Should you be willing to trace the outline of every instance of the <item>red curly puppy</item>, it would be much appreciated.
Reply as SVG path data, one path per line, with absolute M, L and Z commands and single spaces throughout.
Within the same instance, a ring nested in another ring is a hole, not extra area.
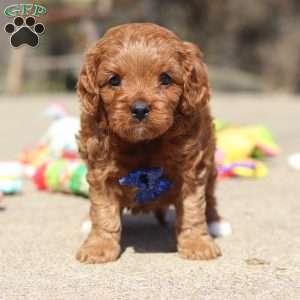
M 78 140 L 80 155 L 87 162 L 91 204 L 90 213 L 92 228 L 87 238 L 77 253 L 77 259 L 82 262 L 91 263 L 101 263 L 115 260 L 120 256 L 121 214 L 123 208 L 129 208 L 133 213 L 155 211 L 160 218 L 169 205 L 175 205 L 177 213 L 176 228 L 178 253 L 183 257 L 190 259 L 211 259 L 221 255 L 221 251 L 208 232 L 208 223 L 219 221 L 214 194 L 216 171 L 214 162 L 215 142 L 213 123 L 209 107 L 209 90 L 207 74 L 200 50 L 193 44 L 181 41 L 174 33 L 157 25 L 144 23 L 122 25 L 111 29 L 87 53 L 78 84 L 78 92 L 81 102 L 81 128 Z M 166 178 L 172 182 L 171 188 L 150 203 L 140 204 L 134 201 L 137 189 L 120 185 L 118 180 L 130 172 L 141 167 L 146 168 L 158 167 L 162 169 Z

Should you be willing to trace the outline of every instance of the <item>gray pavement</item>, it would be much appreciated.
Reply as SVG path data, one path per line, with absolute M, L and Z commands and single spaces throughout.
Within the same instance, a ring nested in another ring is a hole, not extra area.
M 140 299 L 300 299 L 300 171 L 291 170 L 287 163 L 287 156 L 291 153 L 300 151 L 300 98 L 285 95 L 215 94 L 212 101 L 214 115 L 225 120 L 245 124 L 262 123 L 270 128 L 282 149 L 281 156 L 267 162 L 270 169 L 270 175 L 260 180 L 227 180 L 219 183 L 217 192 L 221 212 L 231 222 L 234 231 L 231 236 L 218 240 L 224 255 L 219 259 L 207 262 L 182 260 L 174 251 L 175 247 L 173 228 L 160 228 L 151 216 L 132 217 L 127 215 L 124 221 L 124 236 L 123 240 L 124 252 L 117 262 L 104 265 L 82 265 L 73 258 L 80 243 L 79 229 L 82 219 L 88 211 L 88 201 L 77 197 L 39 192 L 28 182 L 22 195 L 5 198 L 0 208 L 0 299 L 6 300 L 25 299 Z M 0 160 L 14 159 L 23 147 L 34 143 L 46 129 L 49 123 L 42 114 L 45 105 L 54 101 L 63 101 L 72 113 L 77 113 L 78 105 L 75 95 L 40 95 L 15 98 L 0 97 Z

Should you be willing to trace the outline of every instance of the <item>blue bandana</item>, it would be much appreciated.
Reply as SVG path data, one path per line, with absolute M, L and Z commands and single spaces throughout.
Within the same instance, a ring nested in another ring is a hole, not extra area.
M 141 168 L 135 170 L 131 172 L 126 176 L 119 179 L 119 184 L 122 185 L 134 187 L 137 187 L 138 189 L 135 199 L 139 204 L 146 204 L 152 201 L 163 193 L 167 191 L 171 186 L 170 181 L 164 178 L 162 178 L 163 172 L 162 168 Z

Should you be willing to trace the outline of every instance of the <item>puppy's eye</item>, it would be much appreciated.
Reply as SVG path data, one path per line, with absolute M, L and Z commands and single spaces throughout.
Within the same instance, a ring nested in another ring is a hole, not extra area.
M 114 75 L 110 78 L 109 83 L 111 86 L 119 86 L 121 85 L 121 81 L 122 81 L 120 76 L 118 75 Z
M 173 79 L 166 73 L 163 73 L 161 74 L 159 79 L 161 84 L 164 85 L 169 85 L 173 83 Z

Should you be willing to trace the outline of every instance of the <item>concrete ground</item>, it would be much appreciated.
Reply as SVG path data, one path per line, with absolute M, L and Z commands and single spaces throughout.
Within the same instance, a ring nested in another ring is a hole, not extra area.
M 103 265 L 82 265 L 73 258 L 80 243 L 79 229 L 81 221 L 88 210 L 88 201 L 77 197 L 39 192 L 28 182 L 22 195 L 5 198 L 1 205 L 0 216 L 0 299 L 6 300 L 25 299 L 131 299 L 264 299 L 300 299 L 300 172 L 290 168 L 287 163 L 287 156 L 294 152 L 300 152 L 300 99 L 284 96 L 272 95 L 216 94 L 213 98 L 213 112 L 219 118 L 243 124 L 263 123 L 271 129 L 282 150 L 281 156 L 267 162 L 270 169 L 270 175 L 260 180 L 227 180 L 219 183 L 217 191 L 221 213 L 231 222 L 234 231 L 232 236 L 218 240 L 224 255 L 216 260 L 207 262 L 182 260 L 174 251 L 175 247 L 173 229 L 161 228 L 151 216 L 133 217 L 127 216 L 124 221 L 123 254 L 117 262 Z M 78 106 L 75 96 L 61 95 L 53 96 L 42 95 L 17 98 L 0 97 L 0 160 L 14 159 L 21 149 L 37 140 L 48 126 L 49 122 L 41 113 L 47 103 L 54 101 L 63 101 L 71 112 L 77 112 Z

